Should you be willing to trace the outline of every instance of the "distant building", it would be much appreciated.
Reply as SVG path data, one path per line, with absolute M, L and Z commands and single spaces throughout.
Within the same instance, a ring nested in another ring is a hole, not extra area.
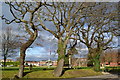
M 53 66 L 57 66 L 57 61 L 52 61 Z
M 101 65 L 114 67 L 119 66 L 120 66 L 120 55 L 119 57 L 120 53 L 118 49 L 112 49 L 110 50 L 105 51 L 101 57 L 100 62 L 101 60 Z
M 40 66 L 40 62 L 36 61 L 27 61 L 26 60 L 25 65 L 29 65 Z
M 40 66 L 46 66 L 47 65 L 46 61 L 40 61 Z
M 28 65 L 41 66 L 49 66 L 47 65 L 53 66 L 57 66 L 57 61 L 25 61 L 25 66 L 27 64 Z
M 6 59 L 6 62 L 15 62 L 11 59 Z M 4 62 L 4 59 L 0 59 L 0 62 Z

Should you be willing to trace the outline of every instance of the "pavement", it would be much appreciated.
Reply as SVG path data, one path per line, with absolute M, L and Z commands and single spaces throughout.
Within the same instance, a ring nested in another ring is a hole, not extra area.
M 104 75 L 94 76 L 84 77 L 76 78 L 64 79 L 60 79 L 63 80 L 120 80 L 120 75 L 116 74 L 104 73 L 102 74 Z

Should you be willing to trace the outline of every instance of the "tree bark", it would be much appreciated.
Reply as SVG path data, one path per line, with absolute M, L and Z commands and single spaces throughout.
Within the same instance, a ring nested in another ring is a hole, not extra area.
M 58 59 L 57 66 L 54 71 L 53 73 L 55 77 L 60 77 L 61 76 L 63 71 L 64 61 L 66 51 L 66 47 L 63 41 L 62 40 L 58 40 L 58 51 L 57 49 L 58 55 Z
M 96 53 L 98 53 L 94 56 L 96 57 L 93 57 L 94 69 L 95 71 L 99 72 L 100 70 L 100 55 L 102 51 L 101 50 L 97 50 Z
M 25 48 L 24 51 L 21 46 L 20 55 L 20 61 L 19 72 L 19 76 L 18 74 L 19 78 L 22 78 L 24 75 L 24 66 L 25 54 L 25 50 L 26 52 Z
M 64 63 L 64 59 L 60 59 L 58 62 L 57 66 L 54 71 L 54 76 L 56 77 L 60 77 L 62 75 Z
M 95 59 L 94 62 L 94 71 L 95 71 L 99 72 L 100 70 L 100 63 L 99 59 Z
M 21 78 L 24 76 L 24 67 L 25 57 L 25 53 L 28 47 L 34 42 L 37 37 L 38 31 L 36 30 L 35 29 L 34 33 L 31 34 L 29 39 L 26 43 L 22 44 L 21 48 L 20 49 L 20 61 L 19 72 L 18 77 Z

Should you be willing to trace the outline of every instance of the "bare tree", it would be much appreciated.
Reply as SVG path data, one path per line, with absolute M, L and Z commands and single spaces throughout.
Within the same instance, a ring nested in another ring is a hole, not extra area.
M 27 42 L 26 42 L 21 46 L 20 51 L 20 62 L 19 77 L 23 77 L 24 66 L 25 54 L 26 49 L 34 42 L 37 37 L 38 32 L 38 28 L 37 27 L 41 25 L 43 29 L 49 32 L 55 36 L 58 40 L 58 51 L 57 49 L 58 57 L 58 64 L 55 70 L 54 71 L 54 75 L 57 76 L 61 76 L 63 68 L 65 55 L 66 53 L 66 49 L 68 45 L 69 41 L 69 39 L 73 39 L 75 40 L 78 38 L 74 38 L 74 34 L 76 34 L 76 32 L 80 31 L 78 34 L 80 35 L 79 33 L 82 32 L 83 38 L 82 40 L 80 39 L 81 42 L 86 44 L 88 46 L 89 50 L 93 44 L 93 43 L 97 43 L 99 40 L 99 38 L 94 38 L 98 32 L 102 27 L 100 27 L 110 22 L 111 19 L 113 19 L 114 15 L 117 15 L 113 13 L 109 15 L 107 11 L 105 11 L 104 8 L 107 9 L 107 6 L 106 8 L 104 3 L 104 5 L 99 4 L 101 3 L 83 3 L 85 2 L 79 3 L 74 2 L 72 3 L 61 3 L 63 2 L 57 3 L 48 3 L 46 6 L 46 3 L 36 2 L 33 3 L 29 2 L 28 3 L 24 2 L 20 2 L 20 3 L 15 2 L 13 3 L 9 2 L 6 4 L 8 4 L 10 8 L 9 8 L 12 15 L 14 19 L 10 21 L 3 16 L 2 18 L 4 19 L 6 23 L 10 23 L 9 24 L 13 22 L 20 23 L 24 24 L 24 27 L 26 31 L 30 36 Z M 86 33 L 85 30 L 86 32 L 84 25 L 87 23 L 91 23 L 89 24 L 88 25 L 88 30 Z M 89 32 L 91 29 L 94 30 L 92 34 L 93 34 L 90 39 L 89 37 Z M 52 24 L 52 27 L 48 25 L 45 24 Z M 26 19 L 26 16 L 28 16 L 30 17 Z M 99 8 L 100 8 L 100 10 L 96 10 Z M 90 40 L 92 42 L 89 42 L 89 38 Z M 104 11 L 106 12 L 104 13 L 103 13 Z M 104 17 L 103 18 L 103 19 L 100 18 Z M 104 16 L 102 15 L 105 14 Z M 48 26 L 50 27 L 45 27 Z M 85 35 L 88 34 L 87 36 Z M 85 40 L 86 42 L 83 41 Z M 101 7 L 99 6 L 101 5 Z M 93 13 L 94 11 L 94 15 Z M 98 29 L 97 27 L 98 25 Z M 83 26 L 84 28 L 82 28 Z M 41 16 L 42 15 L 44 16 Z
M 20 64 L 19 71 L 19 75 L 18 75 L 20 78 L 24 76 L 23 71 L 24 73 L 24 67 L 25 53 L 27 48 L 31 46 L 31 45 L 36 39 L 38 35 L 38 31 L 37 27 L 39 26 L 39 22 L 37 22 L 36 15 L 37 11 L 39 10 L 42 5 L 42 3 L 40 2 L 6 2 L 6 3 L 9 7 L 10 13 L 11 13 L 13 18 L 11 19 L 13 20 L 9 20 L 3 15 L 2 17 L 3 21 L 4 19 L 6 23 L 9 24 L 14 22 L 17 23 L 24 25 L 25 30 L 29 35 L 29 39 L 24 43 L 22 45 L 20 49 Z M 26 20 L 26 16 L 30 16 L 27 18 Z
M 89 53 L 88 55 L 89 59 L 91 59 L 92 60 L 94 64 L 95 70 L 98 71 L 100 70 L 100 63 L 99 61 L 100 55 L 104 49 L 105 50 L 108 49 L 110 46 L 111 41 L 112 43 L 113 38 L 118 32 L 118 21 L 117 23 L 118 19 L 118 14 L 117 5 L 118 7 L 117 3 L 93 3 L 95 6 L 91 8 L 88 8 L 86 14 L 85 13 L 86 17 L 83 21 L 84 27 L 80 27 L 78 29 L 79 32 L 78 33 L 79 38 L 80 42 L 84 43 L 88 48 Z M 81 26 L 81 22 L 80 21 L 80 26 Z
M 54 35 L 58 40 L 58 51 L 57 49 L 58 57 L 58 64 L 55 70 L 54 71 L 54 76 L 61 76 L 63 68 L 65 55 L 66 54 L 66 50 L 68 43 L 69 39 L 73 39 L 75 38 L 71 38 L 76 31 L 77 33 L 77 28 L 78 24 L 80 21 L 81 19 L 81 22 L 84 17 L 85 17 L 84 13 L 86 12 L 88 7 L 93 7 L 92 5 L 88 5 L 85 3 L 79 3 L 75 2 L 71 3 L 62 3 L 64 2 L 56 3 L 58 2 L 54 3 L 55 2 L 49 4 L 53 6 L 52 7 L 44 5 L 46 6 L 43 7 L 45 7 L 43 12 L 45 12 L 42 14 L 46 15 L 44 17 L 45 22 L 44 23 L 42 22 L 43 18 L 38 17 L 41 23 L 42 28 L 47 31 Z M 51 22 L 52 26 L 47 27 L 44 25 L 48 23 L 47 22 Z
M 3 30 L 0 36 L 2 46 L 1 51 L 1 56 L 3 56 L 4 62 L 4 68 L 6 65 L 6 59 L 9 57 L 14 57 L 18 55 L 16 54 L 20 46 L 20 42 L 18 36 L 17 38 L 17 34 L 15 34 L 13 30 L 11 29 L 13 28 L 8 27 L 4 30 Z
M 109 49 L 105 51 L 104 51 L 100 57 L 101 57 L 101 60 L 104 64 L 104 62 L 108 62 L 109 65 L 111 62 L 115 62 L 118 63 L 118 58 L 119 60 L 118 55 L 118 50 L 116 49 Z M 111 58 L 111 56 L 112 56 L 112 57 Z

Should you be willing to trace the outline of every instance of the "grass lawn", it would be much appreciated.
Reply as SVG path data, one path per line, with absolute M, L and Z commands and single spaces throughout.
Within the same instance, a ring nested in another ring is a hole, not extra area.
M 54 67 L 49 68 L 45 67 L 34 67 L 32 71 L 29 71 L 29 68 L 25 68 L 25 74 L 24 78 L 59 78 L 59 77 L 54 77 L 52 73 L 54 69 Z M 88 76 L 99 75 L 103 74 L 100 72 L 96 72 L 91 69 L 92 68 L 87 68 L 85 69 L 77 69 L 65 70 L 64 74 L 60 77 L 60 78 L 72 78 L 79 77 Z M 16 74 L 18 74 L 18 69 L 20 68 L 16 67 L 11 67 L 7 68 L 4 68 L 6 69 L 2 71 L 2 78 L 14 78 L 12 77 Z

